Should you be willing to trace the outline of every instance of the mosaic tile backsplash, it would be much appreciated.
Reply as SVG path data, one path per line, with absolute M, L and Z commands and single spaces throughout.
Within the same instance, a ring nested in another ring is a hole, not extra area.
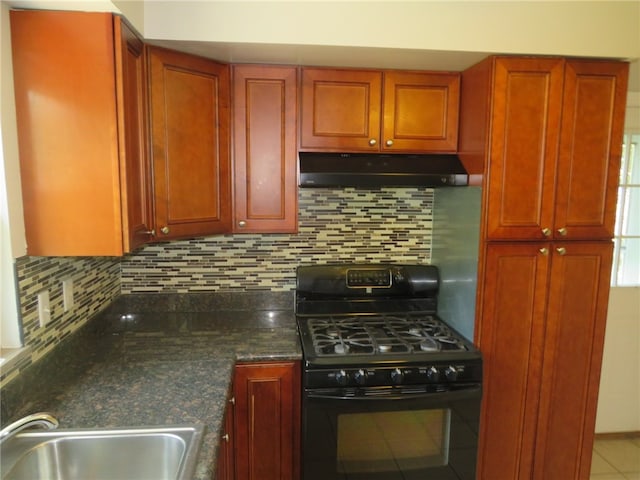
M 304 264 L 355 261 L 384 261 L 414 263 L 429 263 L 432 227 L 433 189 L 415 188 L 390 188 L 368 189 L 345 188 L 341 189 L 299 189 L 299 232 L 295 235 L 284 234 L 256 235 L 247 234 L 227 235 L 172 242 L 147 246 L 122 260 L 121 285 L 122 293 L 180 293 L 210 291 L 240 291 L 262 289 L 276 291 L 292 290 L 295 286 L 295 266 Z
M 31 353 L 9 369 L 3 369 L 0 379 L 0 386 L 4 385 L 21 371 L 50 351 L 61 341 L 84 324 L 96 313 L 107 307 L 120 293 L 120 259 L 101 257 L 92 258 L 68 257 L 22 257 L 16 260 L 17 275 L 23 331 L 23 344 L 31 348 Z M 50 299 L 51 322 L 41 328 L 38 316 L 38 293 L 47 289 Z M 66 279 L 73 279 L 74 307 L 65 313 L 61 281 Z
M 182 293 L 251 291 L 255 290 L 290 291 L 295 288 L 295 266 L 303 264 L 349 261 L 382 261 L 416 263 L 430 262 L 434 190 L 418 188 L 393 188 L 365 189 L 346 188 L 342 189 L 301 189 L 299 193 L 299 234 L 247 235 L 225 235 L 149 245 L 124 258 L 24 257 L 17 260 L 17 266 L 24 344 L 31 348 L 31 354 L 1 373 L 0 387 L 7 383 L 24 369 L 50 351 L 62 340 L 85 323 L 91 316 L 105 308 L 120 294 L 139 293 Z M 37 309 L 37 294 L 44 289 L 49 290 L 52 320 L 46 327 L 40 327 Z M 73 310 L 65 312 L 63 306 L 62 281 L 68 278 L 74 279 L 75 305 Z

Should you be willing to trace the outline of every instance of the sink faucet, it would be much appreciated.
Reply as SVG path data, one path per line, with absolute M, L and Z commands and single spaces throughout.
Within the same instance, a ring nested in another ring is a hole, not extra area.
M 24 417 L 12 423 L 4 428 L 0 431 L 0 444 L 1 444 L 22 430 L 34 426 L 41 426 L 49 430 L 52 430 L 58 427 L 59 423 L 57 419 L 50 414 L 45 412 L 39 412 Z

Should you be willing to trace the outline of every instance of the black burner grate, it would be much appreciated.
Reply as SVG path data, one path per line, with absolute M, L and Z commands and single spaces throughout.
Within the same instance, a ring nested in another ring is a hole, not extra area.
M 433 315 L 410 314 L 394 315 L 333 316 L 308 318 L 306 322 L 316 355 L 324 356 L 367 355 L 434 352 L 443 351 L 466 351 L 467 347 L 449 327 Z

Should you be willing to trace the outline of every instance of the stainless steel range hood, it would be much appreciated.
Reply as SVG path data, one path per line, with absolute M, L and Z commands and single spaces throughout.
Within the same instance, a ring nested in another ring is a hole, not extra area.
M 299 152 L 299 187 L 377 187 L 384 186 L 407 187 L 423 186 L 428 187 L 453 186 L 464 186 L 468 184 L 468 175 L 458 157 L 453 154 L 422 155 L 414 154 L 370 154 L 307 152 Z

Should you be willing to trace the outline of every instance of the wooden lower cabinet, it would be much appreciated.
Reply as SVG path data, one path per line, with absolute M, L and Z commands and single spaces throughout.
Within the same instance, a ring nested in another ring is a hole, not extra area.
M 476 340 L 484 356 L 484 389 L 478 479 L 588 480 L 590 472 L 598 389 L 606 319 L 612 251 L 612 242 L 520 243 L 494 243 L 486 245 L 481 319 Z
M 235 466 L 234 455 L 235 435 L 234 428 L 235 398 L 231 397 L 227 402 L 222 435 L 220 441 L 217 463 L 216 474 L 214 480 L 235 480 Z
M 299 479 L 300 437 L 300 363 L 295 361 L 289 362 L 278 362 L 238 364 L 235 369 L 234 382 L 235 411 L 234 416 L 235 479 L 240 480 L 295 480 Z

